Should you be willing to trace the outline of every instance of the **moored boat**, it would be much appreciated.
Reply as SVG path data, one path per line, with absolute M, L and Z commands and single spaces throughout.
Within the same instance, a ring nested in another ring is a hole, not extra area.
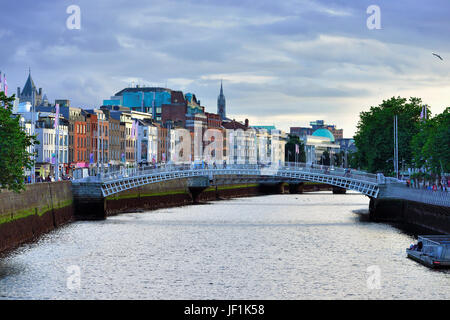
M 424 235 L 418 237 L 418 241 L 417 244 L 411 246 L 410 248 L 406 249 L 407 257 L 423 264 L 428 267 L 433 268 L 450 268 L 450 235 Z

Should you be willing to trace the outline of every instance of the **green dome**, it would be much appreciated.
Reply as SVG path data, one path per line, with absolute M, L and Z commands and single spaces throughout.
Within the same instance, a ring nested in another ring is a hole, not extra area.
M 311 135 L 314 136 L 329 138 L 331 142 L 335 142 L 335 139 L 332 133 L 327 129 L 326 129 L 320 128 L 322 129 L 318 129 Z

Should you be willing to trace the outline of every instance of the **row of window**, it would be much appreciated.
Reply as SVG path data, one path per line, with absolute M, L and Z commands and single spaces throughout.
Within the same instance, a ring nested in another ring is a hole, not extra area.
M 44 133 L 44 145 L 56 145 L 57 141 L 57 137 L 56 134 L 50 133 Z M 68 146 L 68 136 L 66 135 L 60 135 L 59 145 L 64 146 Z
M 53 164 L 53 159 L 55 156 L 55 152 L 51 150 L 44 149 L 43 156 L 44 159 L 42 160 L 45 162 L 52 162 Z M 60 150 L 59 157 L 59 162 L 62 163 L 67 163 L 68 161 L 68 154 L 67 150 Z M 36 150 L 37 155 L 38 157 L 38 150 Z

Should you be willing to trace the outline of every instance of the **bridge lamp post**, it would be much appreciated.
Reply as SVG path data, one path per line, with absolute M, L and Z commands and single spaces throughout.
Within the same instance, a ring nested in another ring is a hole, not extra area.
M 32 96 L 31 117 L 31 134 L 34 135 L 36 134 L 35 112 L 35 92 L 33 87 L 32 90 Z M 33 162 L 31 170 L 31 181 L 32 183 L 36 183 L 36 178 L 35 174 L 36 168 L 36 147 L 34 143 L 33 144 Z
M 347 168 L 348 168 L 348 150 L 345 150 L 345 163 L 344 167 Z
M 396 174 L 396 178 L 398 179 L 399 177 L 398 158 L 398 117 L 396 114 L 394 117 L 394 170 Z
M 99 114 L 97 114 L 97 144 L 96 142 L 97 149 L 97 175 L 101 174 L 100 173 L 100 121 Z

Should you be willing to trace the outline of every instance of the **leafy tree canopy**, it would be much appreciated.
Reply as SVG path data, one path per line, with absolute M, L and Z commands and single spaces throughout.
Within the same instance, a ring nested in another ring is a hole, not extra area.
M 360 119 L 357 126 L 357 131 L 354 138 L 357 149 L 356 153 L 352 158 L 353 165 L 370 172 L 382 172 L 386 175 L 393 174 L 394 137 L 393 133 L 394 115 L 398 115 L 398 135 L 399 157 L 399 164 L 403 161 L 407 165 L 412 165 L 413 159 L 411 144 L 411 139 L 419 132 L 420 124 L 420 116 L 422 108 L 422 102 L 420 98 L 411 97 L 409 100 L 399 97 L 394 97 L 385 100 L 378 106 L 372 106 L 369 111 L 360 113 Z
M 420 122 L 419 131 L 416 136 L 413 137 L 411 144 L 413 155 L 413 161 L 416 168 L 423 168 L 435 174 L 439 174 L 442 172 L 450 173 L 450 106 L 441 113 L 430 119 Z
M 295 155 L 296 149 L 295 145 L 297 144 L 299 149 L 299 153 L 297 156 L 297 162 L 306 162 L 305 146 L 303 141 L 296 135 L 293 135 L 289 134 L 288 136 L 288 140 L 285 146 L 285 161 L 288 162 L 295 162 L 296 157 Z
M 4 92 L 0 92 L 0 189 L 9 189 L 18 192 L 24 189 L 24 183 L 25 177 L 24 168 L 31 169 L 33 162 L 31 155 L 26 149 L 34 143 L 38 143 L 34 137 L 27 135 L 25 131 L 20 127 L 20 119 L 12 114 L 12 103 L 16 97 L 7 97 Z

